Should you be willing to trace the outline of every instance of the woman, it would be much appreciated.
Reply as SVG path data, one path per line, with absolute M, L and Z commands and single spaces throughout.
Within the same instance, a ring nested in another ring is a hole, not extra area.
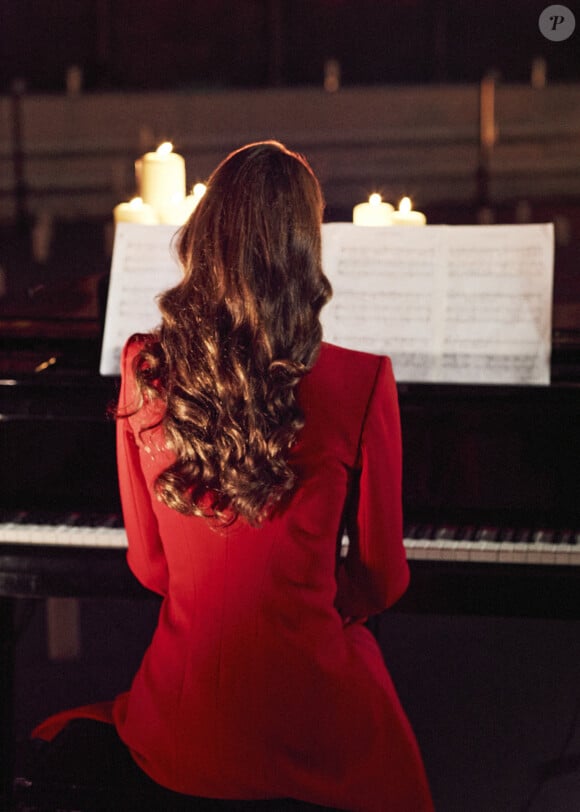
M 158 784 L 185 795 L 232 799 L 291 798 L 357 812 L 422 812 L 433 809 L 418 748 L 373 637 L 363 621 L 394 603 L 405 590 L 409 577 L 402 541 L 400 432 L 396 390 L 389 359 L 322 344 L 319 312 L 332 293 L 321 267 L 322 195 L 308 162 L 276 142 L 261 142 L 233 152 L 213 173 L 202 201 L 179 236 L 178 253 L 183 270 L 183 281 L 160 297 L 161 326 L 157 333 L 130 339 L 122 356 L 122 382 L 117 423 L 119 480 L 132 570 L 144 585 L 164 596 L 157 629 L 131 688 L 108 707 L 78 710 L 40 727 L 36 734 L 47 737 L 72 716 L 88 715 L 113 723 L 136 764 Z M 351 539 L 347 556 L 338 555 L 344 526 Z

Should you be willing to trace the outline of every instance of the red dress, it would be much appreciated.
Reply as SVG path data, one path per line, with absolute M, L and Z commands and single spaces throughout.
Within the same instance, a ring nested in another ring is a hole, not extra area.
M 112 721 L 138 764 L 155 781 L 175 791 L 198 796 L 240 799 L 290 797 L 359 812 L 426 812 L 433 808 L 417 744 L 375 641 L 361 620 L 392 605 L 406 589 L 409 575 L 402 542 L 401 449 L 397 394 L 389 359 L 323 344 L 316 366 L 299 384 L 299 399 L 306 421 L 290 457 L 300 482 L 288 505 L 256 530 L 242 520 L 218 533 L 202 519 L 180 515 L 157 500 L 152 489 L 155 478 L 173 457 L 165 445 L 161 428 L 139 431 L 155 422 L 163 407 L 159 401 L 148 402 L 133 418 L 118 420 L 118 468 L 125 524 L 129 541 L 128 562 L 135 575 L 147 587 L 164 596 L 157 629 L 130 690 L 108 705 L 89 707 L 62 714 L 37 728 L 36 734 L 48 739 L 70 716 L 87 716 Z M 337 546 L 348 488 L 360 474 L 355 540 L 346 561 L 337 567 Z M 120 407 L 136 402 L 132 362 L 141 345 L 134 340 L 123 350 Z

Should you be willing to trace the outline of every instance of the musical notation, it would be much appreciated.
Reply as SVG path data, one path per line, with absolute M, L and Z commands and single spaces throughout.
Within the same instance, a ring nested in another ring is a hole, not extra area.
M 549 384 L 553 271 L 553 224 L 513 226 L 432 226 L 421 229 L 359 229 L 345 222 L 323 226 L 323 266 L 334 288 L 334 297 L 321 314 L 325 339 L 348 348 L 391 355 L 397 380 L 466 383 Z
M 100 375 L 118 375 L 121 351 L 126 339 L 133 333 L 146 332 L 155 328 L 160 318 L 155 299 L 157 295 L 167 288 L 177 283 L 180 273 L 178 264 L 172 252 L 172 242 L 177 230 L 175 226 L 119 223 L 116 227 L 100 367 Z

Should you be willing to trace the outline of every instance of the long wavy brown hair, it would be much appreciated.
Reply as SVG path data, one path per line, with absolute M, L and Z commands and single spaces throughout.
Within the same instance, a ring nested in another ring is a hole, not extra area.
M 296 476 L 288 461 L 290 449 L 305 421 L 296 399 L 298 382 L 314 365 L 323 335 L 318 315 L 333 291 L 321 268 L 321 224 L 324 205 L 319 183 L 306 160 L 273 140 L 246 145 L 228 156 L 211 175 L 203 198 L 178 236 L 177 251 L 184 275 L 181 282 L 158 298 L 163 321 L 137 358 L 136 377 L 142 396 L 160 397 L 167 403 L 162 423 L 167 440 L 177 459 L 157 477 L 156 490 L 163 502 L 182 513 L 217 519 L 219 524 L 230 524 L 240 516 L 258 526 L 279 502 L 295 488 Z

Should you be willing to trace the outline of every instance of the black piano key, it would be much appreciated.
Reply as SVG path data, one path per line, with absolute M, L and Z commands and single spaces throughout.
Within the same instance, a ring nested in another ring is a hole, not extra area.
M 19 523 L 21 519 L 26 513 L 25 511 L 2 509 L 0 512 L 0 520 L 2 524 L 6 524 Z
M 563 544 L 572 545 L 576 545 L 580 544 L 580 530 L 566 529 L 561 531 L 559 535 L 559 543 Z
M 505 542 L 514 542 L 517 531 L 514 527 L 503 527 L 497 529 L 497 540 Z
M 67 514 L 62 522 L 63 525 L 71 527 L 83 526 L 82 514 L 75 512 Z
M 420 523 L 411 523 L 406 526 L 405 533 L 405 537 L 412 539 L 431 539 L 433 536 L 434 526 L 430 524 Z
M 500 540 L 505 541 L 511 539 L 503 537 L 503 531 L 501 534 L 502 537 L 500 539 L 500 532 L 499 528 L 491 526 L 484 526 L 477 529 L 473 536 L 473 541 L 487 541 L 494 542 Z
M 119 528 L 124 526 L 122 515 L 114 513 L 108 515 L 101 526 L 113 528 Z
M 434 531 L 433 536 L 433 540 L 456 540 L 458 532 L 458 527 L 454 525 L 444 525 L 442 526 L 437 526 Z
M 422 524 L 418 526 L 417 534 L 414 538 L 432 540 L 435 530 L 435 526 L 432 524 Z
M 550 529 L 543 528 L 532 531 L 530 542 L 534 543 L 553 544 L 555 539 L 556 535 L 555 531 Z
M 67 524 L 67 520 L 71 514 L 67 513 L 47 511 L 30 511 L 24 515 L 20 523 L 27 525 L 43 525 L 55 527 L 55 526 Z
M 83 518 L 82 525 L 89 527 L 97 527 L 106 526 L 105 523 L 108 516 L 107 514 L 103 515 L 102 513 L 89 513 L 83 514 Z
M 535 541 L 532 530 L 529 528 L 519 528 L 515 533 L 513 539 L 513 543 L 520 543 L 529 544 Z
M 532 534 L 532 530 L 530 528 L 512 527 L 502 527 L 498 529 L 497 541 L 501 542 L 516 543 L 530 543 Z

